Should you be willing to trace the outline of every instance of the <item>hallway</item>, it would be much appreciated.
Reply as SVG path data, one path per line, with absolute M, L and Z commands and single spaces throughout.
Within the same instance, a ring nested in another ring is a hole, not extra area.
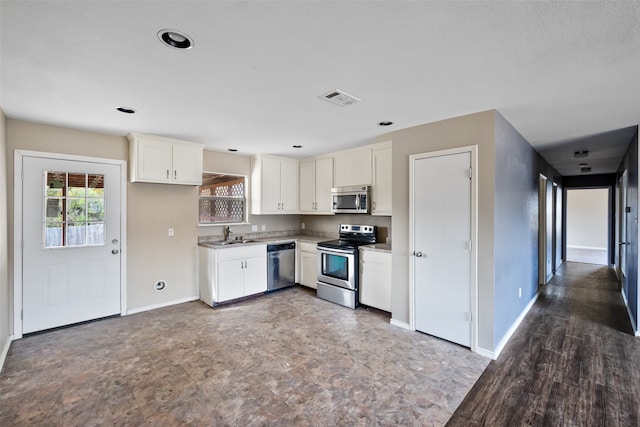
M 640 339 L 633 336 L 627 314 L 614 272 L 603 266 L 575 263 L 564 263 L 549 284 L 541 289 L 539 298 L 497 360 L 492 361 L 449 421 L 448 426 L 563 426 L 574 425 L 639 426 L 640 420 Z

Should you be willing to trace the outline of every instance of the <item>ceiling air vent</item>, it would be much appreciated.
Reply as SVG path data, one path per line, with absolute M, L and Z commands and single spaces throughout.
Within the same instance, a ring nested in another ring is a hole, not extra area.
M 343 107 L 349 106 L 357 103 L 361 101 L 361 100 L 357 98 L 342 91 L 336 89 L 336 90 L 331 91 L 320 96 L 320 98 L 337 105 Z

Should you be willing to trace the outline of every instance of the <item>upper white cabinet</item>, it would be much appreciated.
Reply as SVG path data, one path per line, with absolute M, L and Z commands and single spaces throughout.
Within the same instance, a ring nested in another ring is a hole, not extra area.
M 337 187 L 357 185 L 372 185 L 372 149 L 368 147 L 344 151 L 334 153 L 334 186 Z
M 149 135 L 132 133 L 127 136 L 129 143 L 130 182 L 144 182 L 189 185 L 201 185 L 202 181 L 203 159 L 203 145 L 196 143 Z
M 257 155 L 252 158 L 251 169 L 251 213 L 255 215 L 264 214 L 294 214 L 298 212 L 298 160 L 272 156 Z
M 331 189 L 333 186 L 333 157 L 305 160 L 300 162 L 300 173 L 299 212 L 305 214 L 331 214 Z
M 379 145 L 373 148 L 373 176 L 372 191 L 372 215 L 384 215 L 388 216 L 392 215 L 392 152 L 391 143 L 387 142 Z

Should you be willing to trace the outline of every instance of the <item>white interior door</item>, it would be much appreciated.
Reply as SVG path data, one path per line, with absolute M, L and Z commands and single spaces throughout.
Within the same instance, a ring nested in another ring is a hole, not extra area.
M 27 333 L 113 315 L 121 313 L 121 194 L 121 165 L 32 157 L 23 157 L 22 208 L 22 236 L 23 240 L 22 265 L 22 291 L 23 333 Z
M 464 152 L 455 154 L 415 159 L 413 165 L 412 199 L 413 203 L 413 234 L 414 250 L 412 259 L 414 275 L 414 305 L 415 329 L 469 347 L 471 343 L 471 299 L 472 271 L 471 240 L 472 232 L 471 209 L 471 153 Z

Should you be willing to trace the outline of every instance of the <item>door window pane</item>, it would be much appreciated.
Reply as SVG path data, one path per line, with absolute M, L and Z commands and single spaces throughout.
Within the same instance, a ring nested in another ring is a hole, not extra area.
M 46 172 L 45 186 L 44 191 L 43 239 L 45 248 L 73 247 L 105 244 L 105 230 L 104 175 L 61 172 Z

